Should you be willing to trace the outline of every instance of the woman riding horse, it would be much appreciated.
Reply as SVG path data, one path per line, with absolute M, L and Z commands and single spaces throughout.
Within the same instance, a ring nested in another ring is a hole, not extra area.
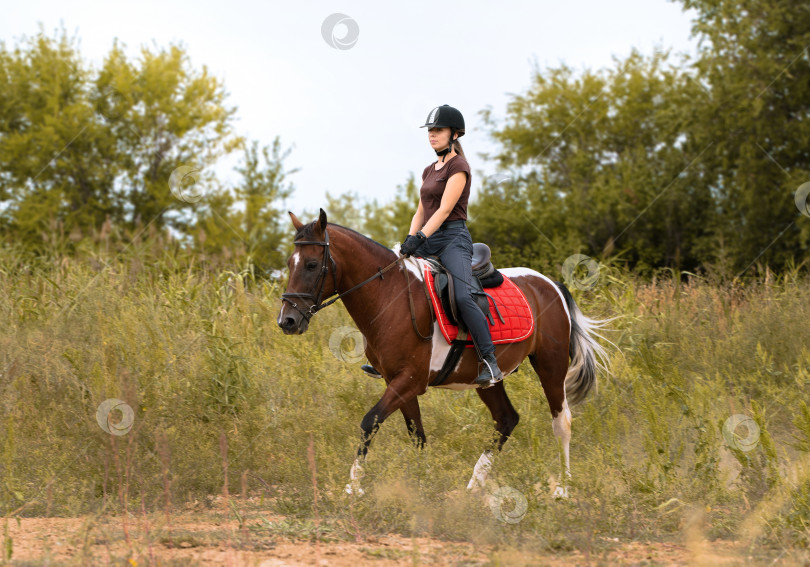
M 490 387 L 504 378 L 495 356 L 495 349 L 485 316 L 473 298 L 470 283 L 472 276 L 471 260 L 473 249 L 472 239 L 466 225 L 467 211 L 471 182 L 471 171 L 458 138 L 465 134 L 464 116 L 457 109 L 445 104 L 431 110 L 423 127 L 427 127 L 429 142 L 436 155 L 442 158 L 441 163 L 437 160 L 423 170 L 419 204 L 412 220 L 408 236 L 399 249 L 404 256 L 437 256 L 444 267 L 454 278 L 455 299 L 460 315 L 469 332 L 483 366 L 482 371 L 474 381 L 481 388 Z M 372 366 L 367 372 L 376 373 Z
M 289 279 L 276 322 L 286 335 L 306 332 L 311 318 L 319 311 L 340 299 L 366 341 L 365 354 L 387 383 L 382 397 L 365 415 L 360 424 L 362 435 L 346 491 L 359 494 L 363 466 L 373 435 L 391 414 L 400 410 L 412 437 L 421 445 L 426 441 L 418 399 L 431 386 L 450 389 L 474 389 L 490 411 L 498 434 L 494 446 L 485 449 L 474 468 L 467 488 L 483 487 L 492 464 L 493 450 L 501 450 L 520 418 L 505 392 L 501 369 L 510 375 L 527 357 L 540 380 L 552 418 L 552 430 L 559 441 L 563 459 L 563 485 L 555 488 L 555 496 L 566 496 L 571 432 L 571 405 L 581 402 L 596 383 L 599 359 L 606 360 L 606 353 L 596 340 L 597 332 L 606 322 L 584 317 L 566 287 L 531 269 L 519 267 L 498 270 L 521 290 L 533 317 L 533 331 L 525 338 L 493 348 L 485 317 L 475 303 L 463 306 L 469 297 L 471 241 L 464 222 L 470 183 L 470 171 L 457 140 L 464 130 L 463 118 L 457 110 L 445 105 L 432 110 L 427 121 L 430 144 L 442 159 L 428 166 L 423 173 L 421 198 L 406 241 L 400 246 L 400 255 L 350 228 L 328 223 L 325 210 L 309 225 L 289 213 L 296 230 L 293 253 L 288 260 Z M 477 357 L 468 348 L 441 383 L 435 382 L 451 350 L 434 317 L 428 296 L 422 294 L 425 283 L 420 261 L 405 255 L 438 255 L 463 289 L 456 297 L 479 353 Z M 480 357 L 487 363 L 480 373 Z

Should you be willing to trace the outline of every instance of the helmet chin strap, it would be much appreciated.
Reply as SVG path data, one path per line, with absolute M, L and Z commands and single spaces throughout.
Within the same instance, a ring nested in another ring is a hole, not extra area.
M 442 162 L 446 161 L 445 160 L 445 156 L 451 151 L 450 147 L 444 148 L 446 149 L 436 151 L 437 156 L 441 156 L 442 158 Z
M 442 150 L 437 150 L 435 151 L 437 155 L 442 157 L 442 162 L 444 162 L 446 155 L 452 151 L 454 141 L 453 137 L 455 133 L 455 129 L 451 129 L 450 142 L 448 147 Z

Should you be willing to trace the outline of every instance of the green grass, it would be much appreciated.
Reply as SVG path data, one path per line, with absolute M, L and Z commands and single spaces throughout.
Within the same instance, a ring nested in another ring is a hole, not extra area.
M 365 470 L 366 498 L 349 498 L 343 491 L 359 438 L 359 421 L 382 394 L 383 384 L 360 373 L 358 364 L 341 363 L 329 349 L 330 333 L 352 322 L 340 304 L 320 312 L 304 336 L 285 337 L 276 326 L 281 288 L 273 283 L 239 275 L 196 258 L 153 250 L 146 243 L 117 258 L 31 260 L 4 250 L 0 258 L 0 459 L 0 507 L 5 515 L 72 515 L 131 509 L 163 510 L 167 496 L 175 505 L 223 492 L 222 437 L 226 440 L 230 493 L 239 493 L 244 472 L 249 493 L 258 494 L 287 522 L 248 526 L 276 534 L 327 540 L 393 532 L 546 550 L 599 549 L 605 538 L 652 540 L 682 537 L 685 524 L 699 511 L 707 538 L 746 538 L 776 547 L 810 545 L 810 413 L 804 404 L 810 384 L 810 279 L 798 273 L 743 283 L 708 282 L 695 276 L 680 284 L 665 273 L 650 283 L 614 267 L 603 273 L 595 290 L 574 293 L 584 313 L 593 317 L 620 316 L 609 336 L 620 348 L 611 352 L 612 376 L 600 376 L 598 393 L 573 410 L 571 499 L 551 499 L 550 483 L 559 476 L 560 463 L 545 397 L 528 363 L 507 380 L 507 391 L 522 420 L 492 469 L 494 484 L 516 488 L 528 501 L 524 519 L 511 524 L 498 521 L 480 497 L 464 491 L 475 462 L 492 435 L 490 415 L 474 393 L 432 390 L 420 399 L 429 445 L 421 452 L 410 443 L 402 417 L 395 413 L 375 438 Z M 97 406 L 109 397 L 124 400 L 135 410 L 134 428 L 124 436 L 105 435 L 95 420 Z M 760 432 L 752 451 L 729 448 L 722 429 L 727 419 L 736 414 L 752 417 Z M 318 525 L 314 513 L 314 490 L 307 450 L 311 434 L 317 467 Z

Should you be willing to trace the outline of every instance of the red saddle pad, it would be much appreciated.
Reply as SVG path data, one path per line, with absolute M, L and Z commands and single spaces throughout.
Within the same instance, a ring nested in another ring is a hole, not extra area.
M 494 344 L 503 344 L 517 342 L 524 340 L 530 336 L 534 329 L 534 318 L 525 296 L 518 286 L 504 275 L 504 282 L 500 286 L 483 290 L 496 299 L 498 310 L 505 321 L 502 323 L 494 308 L 492 298 L 488 298 L 489 306 L 495 325 L 491 325 L 487 322 Z M 436 293 L 433 274 L 430 268 L 427 264 L 424 268 L 424 277 L 442 334 L 449 343 L 458 336 L 458 327 L 450 323 L 446 314 Z M 474 347 L 472 340 L 468 338 L 466 348 Z

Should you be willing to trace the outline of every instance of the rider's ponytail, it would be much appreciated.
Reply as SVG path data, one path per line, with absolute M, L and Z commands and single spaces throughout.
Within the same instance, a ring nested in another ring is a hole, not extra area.
M 461 145 L 459 139 L 457 139 L 453 141 L 453 149 L 454 149 L 456 153 L 460 155 L 466 159 L 466 157 L 463 150 Z

